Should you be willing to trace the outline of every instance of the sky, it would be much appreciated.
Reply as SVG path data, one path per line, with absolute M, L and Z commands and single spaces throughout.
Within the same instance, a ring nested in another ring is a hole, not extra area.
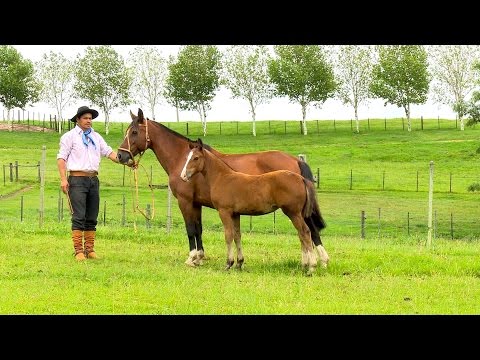
M 242 99 L 233 99 L 229 90 L 221 86 L 211 104 L 211 109 L 207 113 L 207 121 L 250 121 L 251 117 L 247 101 Z M 259 105 L 256 110 L 256 120 L 302 120 L 301 108 L 299 104 L 289 102 L 288 98 L 274 98 L 269 103 Z M 83 56 L 84 52 L 88 45 L 13 45 L 25 58 L 35 62 L 40 60 L 43 54 L 51 51 L 63 54 L 66 58 L 74 59 L 78 56 Z M 341 101 L 336 99 L 329 99 L 320 107 L 308 106 L 306 120 L 322 120 L 326 119 L 347 120 L 354 118 L 354 112 L 351 106 L 343 105 Z M 359 106 L 359 119 L 374 118 L 398 118 L 406 116 L 403 109 L 389 104 L 384 106 L 384 100 L 376 99 Z M 438 118 L 436 117 L 455 119 L 455 113 L 448 107 L 429 100 L 423 105 L 411 105 L 411 118 Z M 148 109 L 138 104 L 132 104 L 125 108 L 116 108 L 110 115 L 111 121 L 122 121 L 127 122 L 131 121 L 129 110 L 136 114 L 139 106 L 147 117 L 152 117 Z M 168 104 L 162 99 L 162 103 L 155 108 L 155 120 L 162 122 L 176 121 L 176 109 Z M 43 102 L 39 102 L 25 108 L 25 110 L 47 115 L 56 113 L 55 109 Z M 73 100 L 71 104 L 67 105 L 64 110 L 64 117 L 70 117 L 74 116 L 78 107 L 84 105 L 96 107 L 81 100 Z M 181 45 L 155 45 L 164 57 L 177 54 Z M 111 45 L 125 60 L 137 45 Z M 180 121 L 200 121 L 199 114 L 195 111 L 180 111 Z M 228 45 L 219 45 L 220 50 L 224 50 Z M 101 110 L 98 119 L 103 119 Z

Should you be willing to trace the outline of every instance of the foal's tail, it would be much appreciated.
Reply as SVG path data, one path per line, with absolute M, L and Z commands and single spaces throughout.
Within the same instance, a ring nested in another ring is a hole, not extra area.
M 321 214 L 318 203 L 316 191 L 314 187 L 313 182 L 305 178 L 303 178 L 306 190 L 307 195 L 305 204 L 302 210 L 302 216 L 305 218 L 311 218 L 313 221 L 313 223 L 318 230 L 322 230 L 327 226 Z
M 300 175 L 301 175 L 305 178 L 313 182 L 315 182 L 315 180 L 313 174 L 309 165 L 304 161 L 300 159 L 298 159 L 297 162 L 300 169 Z

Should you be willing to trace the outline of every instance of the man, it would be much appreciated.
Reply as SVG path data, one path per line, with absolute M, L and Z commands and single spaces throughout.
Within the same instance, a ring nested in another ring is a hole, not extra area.
M 104 156 L 117 163 L 117 154 L 105 141 L 101 135 L 92 129 L 92 120 L 98 116 L 98 111 L 85 106 L 78 107 L 76 115 L 69 120 L 76 123 L 76 127 L 65 133 L 60 139 L 60 147 L 57 157 L 57 164 L 60 175 L 62 191 L 66 194 L 72 211 L 71 225 L 72 237 L 76 260 L 80 261 L 97 258 L 94 248 L 97 220 L 99 209 L 99 183 L 98 174 L 101 157 Z

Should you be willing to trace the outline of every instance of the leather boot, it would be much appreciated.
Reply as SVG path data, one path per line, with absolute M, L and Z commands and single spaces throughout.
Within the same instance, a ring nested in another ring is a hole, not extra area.
M 83 231 L 81 230 L 72 230 L 72 237 L 75 253 L 75 259 L 78 261 L 82 261 L 86 259 L 83 248 Z
M 90 230 L 86 231 L 84 231 L 85 243 L 84 242 L 85 248 L 85 256 L 90 259 L 96 259 L 98 258 L 94 250 L 95 235 L 96 233 L 97 232 Z

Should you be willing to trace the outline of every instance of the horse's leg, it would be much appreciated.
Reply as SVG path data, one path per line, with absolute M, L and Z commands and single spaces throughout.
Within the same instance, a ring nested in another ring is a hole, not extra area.
M 201 208 L 195 208 L 192 203 L 179 197 L 178 204 L 183 216 L 186 228 L 189 244 L 190 249 L 188 258 L 185 262 L 186 265 L 194 267 L 200 263 L 197 260 L 197 246 L 196 242 L 198 227 L 198 223 L 200 223 L 200 230 L 201 228 Z M 203 247 L 202 252 L 203 254 Z
M 312 217 L 307 217 L 309 218 L 304 218 L 305 223 L 307 224 L 309 228 L 311 233 L 311 237 L 318 254 L 322 267 L 326 268 L 329 260 L 329 257 L 325 249 L 322 244 L 320 236 L 320 233 L 318 229 L 315 225 L 313 220 Z
M 203 260 L 206 259 L 203 246 L 202 237 L 203 228 L 202 223 L 202 207 L 200 206 L 198 207 L 193 207 L 194 210 L 196 215 L 195 230 L 196 250 L 197 248 L 196 258 L 194 261 L 196 265 L 201 265 L 203 264 Z
M 231 213 L 227 212 L 228 211 L 219 210 L 219 215 L 224 226 L 225 241 L 227 248 L 227 260 L 225 270 L 229 269 L 233 266 L 234 262 L 234 256 L 232 244 L 234 237 L 235 230 L 234 227 L 234 219 Z
M 242 266 L 244 262 L 244 258 L 241 243 L 240 219 L 240 215 L 234 215 L 233 219 L 234 229 L 234 240 L 236 245 L 237 253 L 237 262 L 236 267 L 241 270 Z
M 301 243 L 302 259 L 302 264 L 308 276 L 311 276 L 313 273 L 317 264 L 317 259 L 314 252 L 313 248 L 313 244 L 310 230 L 308 226 L 301 215 L 302 214 L 291 214 L 285 213 L 290 219 L 297 230 L 299 238 Z

